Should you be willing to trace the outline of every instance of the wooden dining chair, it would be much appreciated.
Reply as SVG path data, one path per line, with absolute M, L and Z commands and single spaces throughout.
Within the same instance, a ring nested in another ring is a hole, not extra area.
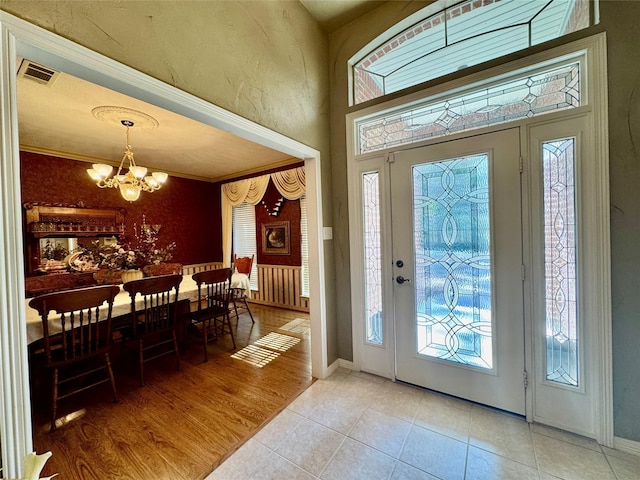
M 28 305 L 37 310 L 41 317 L 44 336 L 45 367 L 52 373 L 51 392 L 51 421 L 50 432 L 55 430 L 58 401 L 102 383 L 110 382 L 114 400 L 117 401 L 117 393 L 109 353 L 111 342 L 111 317 L 114 298 L 119 292 L 119 286 L 96 286 L 46 294 L 33 298 Z M 51 311 L 59 315 L 61 332 L 50 328 L 49 319 Z
M 236 321 L 240 320 L 238 316 L 244 312 L 248 313 L 251 319 L 252 323 L 256 323 L 253 317 L 247 301 L 247 290 L 243 287 L 232 287 L 232 297 L 231 295 Z M 247 283 L 250 279 L 254 258 L 254 254 L 250 257 L 237 257 L 234 253 L 233 260 L 233 268 L 236 273 L 246 275 Z
M 140 385 L 144 386 L 144 363 L 169 354 L 175 354 L 177 370 L 180 370 L 180 362 L 177 337 L 177 332 L 181 325 L 178 306 L 179 286 L 182 280 L 182 275 L 170 275 L 150 277 L 132 281 L 123 284 L 123 289 L 129 293 L 131 301 L 131 322 L 128 333 L 123 331 L 125 338 L 130 337 L 137 341 Z
M 208 342 L 225 334 L 230 334 L 234 350 L 236 346 L 230 320 L 230 299 L 231 295 L 230 282 L 232 272 L 231 268 L 223 268 L 194 273 L 192 277 L 196 283 L 198 290 L 197 308 L 188 315 L 189 323 L 187 327 L 187 332 L 193 331 L 202 337 L 204 349 L 204 361 L 208 362 L 208 353 L 207 348 Z

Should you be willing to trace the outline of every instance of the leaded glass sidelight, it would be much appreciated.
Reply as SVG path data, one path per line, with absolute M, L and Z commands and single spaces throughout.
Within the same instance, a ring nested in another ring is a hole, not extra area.
M 413 204 L 416 286 L 417 350 L 419 354 L 490 370 L 493 366 L 492 333 L 492 306 L 489 177 L 489 159 L 486 153 L 449 160 L 422 164 L 413 167 Z
M 578 387 L 578 326 L 577 303 L 575 177 L 575 137 L 543 143 L 544 234 L 545 304 L 546 339 L 547 352 L 546 378 L 551 381 Z
M 373 344 L 380 345 L 384 342 L 383 323 L 382 294 L 382 275 L 381 250 L 379 172 L 369 172 L 362 175 L 363 208 L 364 258 L 365 288 L 365 309 L 366 321 L 365 329 L 366 341 Z

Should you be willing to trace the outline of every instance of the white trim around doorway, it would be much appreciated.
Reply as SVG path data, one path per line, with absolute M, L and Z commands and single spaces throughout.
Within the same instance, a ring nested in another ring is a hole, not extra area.
M 259 144 L 288 154 L 305 162 L 307 184 L 310 275 L 310 304 L 312 363 L 312 376 L 323 379 L 328 375 L 322 208 L 321 167 L 319 151 L 207 102 L 0 10 L 0 48 L 2 52 L 0 71 L 1 103 L 0 107 L 1 123 L 0 209 L 2 216 L 0 227 L 0 337 L 0 433 L 3 474 L 9 478 L 20 478 L 23 457 L 32 450 L 31 420 L 29 390 L 24 294 L 22 284 L 24 278 L 20 194 L 18 125 L 16 97 L 16 57 L 21 56 L 206 124 Z

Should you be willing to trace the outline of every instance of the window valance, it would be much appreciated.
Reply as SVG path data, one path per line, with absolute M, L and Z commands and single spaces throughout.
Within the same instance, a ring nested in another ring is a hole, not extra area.
M 296 168 L 223 184 L 221 190 L 222 225 L 223 245 L 223 262 L 226 267 L 230 266 L 231 262 L 232 230 L 232 208 L 246 202 L 252 205 L 256 205 L 262 200 L 271 179 L 279 192 L 283 197 L 289 200 L 299 199 L 306 191 L 306 180 L 304 166 Z

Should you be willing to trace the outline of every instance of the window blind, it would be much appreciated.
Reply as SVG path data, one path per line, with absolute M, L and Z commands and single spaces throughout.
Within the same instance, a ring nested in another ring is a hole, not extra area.
M 308 297 L 309 297 L 309 262 L 308 243 L 307 220 L 306 193 L 300 197 L 301 223 L 301 245 L 302 267 L 301 271 L 302 281 L 302 295 Z
M 245 203 L 232 207 L 232 243 L 233 253 L 239 256 L 254 256 L 254 260 L 250 277 L 250 285 L 252 290 L 258 290 L 257 271 L 257 249 L 256 234 L 255 206 Z

